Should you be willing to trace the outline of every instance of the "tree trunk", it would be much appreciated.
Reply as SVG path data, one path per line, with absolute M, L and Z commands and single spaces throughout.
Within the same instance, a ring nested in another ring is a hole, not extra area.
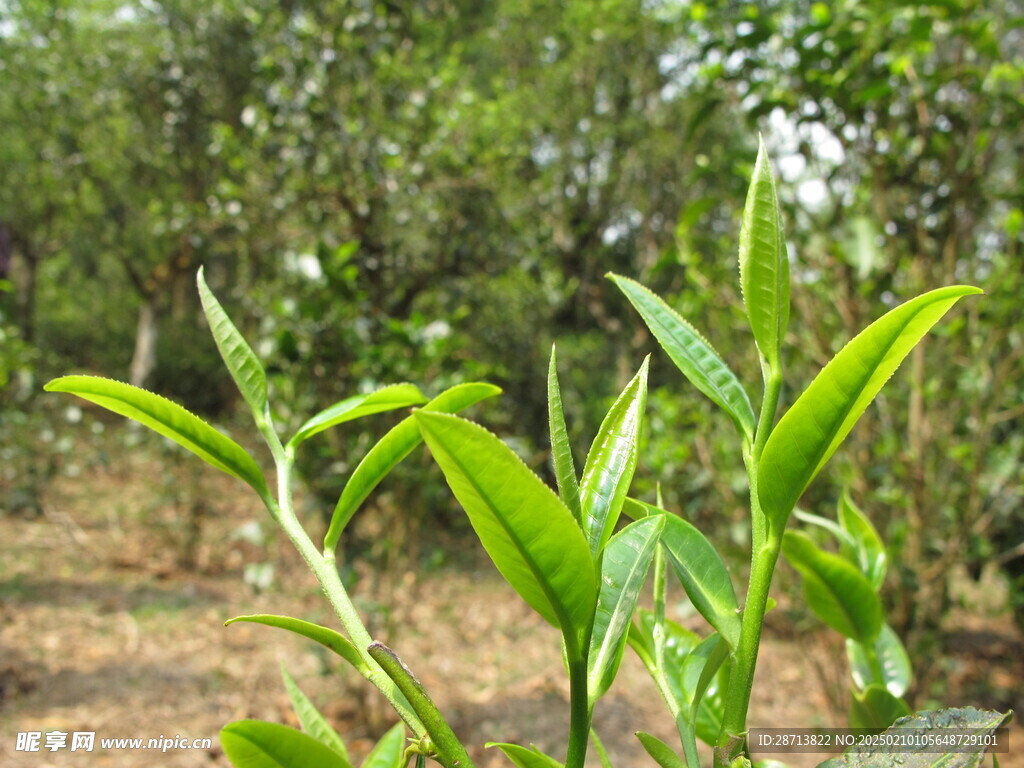
M 159 320 L 158 301 L 156 295 L 149 295 L 143 297 L 139 310 L 135 345 L 133 357 L 130 366 L 130 375 L 129 380 L 132 385 L 143 388 L 156 366 L 156 352 L 159 330 Z

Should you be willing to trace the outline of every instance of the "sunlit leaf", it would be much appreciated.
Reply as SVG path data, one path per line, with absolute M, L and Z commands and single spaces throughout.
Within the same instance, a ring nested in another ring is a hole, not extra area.
M 863 643 L 873 642 L 882 627 L 882 608 L 875 590 L 859 570 L 842 557 L 819 549 L 805 533 L 790 531 L 783 538 L 782 550 L 790 564 L 801 574 L 808 605 L 818 618 L 843 635 Z
M 197 283 L 202 305 L 220 354 L 243 397 L 258 420 L 264 418 L 267 413 L 267 384 L 266 375 L 262 365 L 249 345 L 230 319 L 206 283 L 202 266 L 197 272 Z
M 412 452 L 423 440 L 417 423 L 410 415 L 384 435 L 367 453 L 357 466 L 342 491 L 333 514 L 324 543 L 325 551 L 333 551 L 344 529 L 362 503 L 392 469 Z M 443 392 L 423 406 L 423 410 L 450 413 L 456 413 L 482 400 L 501 393 L 501 389 L 491 384 L 472 382 L 457 385 Z
M 386 732 L 382 738 L 377 742 L 361 765 L 361 768 L 403 768 L 405 761 L 404 757 L 405 749 L 405 738 L 406 730 L 404 724 L 398 723 Z
M 249 454 L 236 443 L 181 406 L 153 393 L 118 381 L 92 376 L 73 375 L 56 379 L 45 385 L 46 391 L 71 393 L 113 412 L 132 419 L 179 444 L 215 467 L 249 484 L 264 498 L 269 497 L 269 492 L 263 473 Z
M 849 342 L 825 367 L 781 419 L 769 436 L 760 459 L 757 481 L 760 504 L 774 533 L 780 535 L 791 511 L 807 486 L 818 473 L 901 362 L 933 325 L 964 295 L 980 293 L 979 289 L 967 286 L 953 286 L 932 291 L 909 301 L 886 314 Z
M 564 415 L 557 371 L 556 349 L 553 344 L 551 353 L 547 383 L 549 423 L 553 468 L 561 497 L 577 521 L 583 522 L 579 485 Z
M 585 536 L 563 502 L 500 439 L 478 425 L 450 415 L 420 411 L 415 414 L 428 447 L 443 472 L 452 491 L 469 516 L 470 522 L 497 568 L 522 597 L 549 622 L 561 628 L 567 640 L 575 639 L 578 652 L 593 617 L 597 591 L 596 575 Z
M 770 368 L 776 372 L 780 372 L 780 350 L 788 323 L 790 282 L 788 256 L 776 191 L 775 183 L 766 148 L 761 140 L 756 162 L 743 213 L 739 244 L 740 281 L 744 301 L 757 346 Z
M 624 652 L 630 623 L 664 525 L 665 516 L 652 516 L 631 524 L 612 537 L 604 551 L 601 561 L 601 582 L 594 619 L 590 650 L 588 656 L 588 694 L 592 703 L 605 694 L 613 682 Z
M 586 462 L 580 487 L 583 527 L 595 561 L 610 536 L 619 516 L 637 464 L 639 434 L 646 401 L 649 357 L 609 410 L 592 445 Z
M 427 403 L 427 399 L 413 384 L 402 383 L 384 387 L 371 393 L 358 395 L 343 400 L 322 411 L 303 424 L 289 442 L 288 446 L 293 448 L 310 437 L 336 425 L 369 415 Z
M 609 276 L 632 303 L 669 357 L 693 385 L 729 414 L 747 440 L 752 442 L 755 424 L 755 418 L 749 397 L 736 376 L 706 340 L 685 320 L 650 290 L 629 278 L 609 274 Z
M 365 670 L 366 665 L 354 645 L 346 638 L 336 631 L 307 621 L 287 616 L 263 614 L 234 617 L 225 622 L 225 626 L 240 622 L 255 623 L 287 630 L 318 642 L 334 652 L 358 670 Z
M 339 754 L 309 735 L 288 726 L 256 720 L 241 720 L 229 724 L 220 730 L 220 743 L 227 757 L 236 768 L 352 768 L 351 764 Z

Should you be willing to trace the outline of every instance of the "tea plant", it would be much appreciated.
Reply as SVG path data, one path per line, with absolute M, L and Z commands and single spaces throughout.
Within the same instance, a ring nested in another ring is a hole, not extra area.
M 898 306 L 862 331 L 831 360 L 776 422 L 783 377 L 782 349 L 789 318 L 789 264 L 772 173 L 762 144 L 743 215 L 739 260 L 743 300 L 761 362 L 764 392 L 758 411 L 736 375 L 701 334 L 654 293 L 627 277 L 610 276 L 643 318 L 659 344 L 688 380 L 731 418 L 749 480 L 752 540 L 749 583 L 741 605 L 724 562 L 711 542 L 687 520 L 627 495 L 639 460 L 639 441 L 647 395 L 647 359 L 610 408 L 577 473 L 561 403 L 556 354 L 553 349 L 547 379 L 552 453 L 558 493 L 547 486 L 495 434 L 455 414 L 499 391 L 483 382 L 459 385 L 429 400 L 412 384 L 399 384 L 343 400 L 311 418 L 285 443 L 274 426 L 264 368 L 206 285 L 201 269 L 197 285 L 219 350 L 269 447 L 276 470 L 276 491 L 272 491 L 260 466 L 239 445 L 173 402 L 134 387 L 97 377 L 67 376 L 48 383 L 47 390 L 73 393 L 142 423 L 251 486 L 315 573 L 346 634 L 285 615 L 251 615 L 229 620 L 259 623 L 298 633 L 333 650 L 382 692 L 412 734 L 408 748 L 396 750 L 393 730 L 366 764 L 381 768 L 432 759 L 448 768 L 473 766 L 467 751 L 422 686 L 392 649 L 370 637 L 339 576 L 334 553 L 347 524 L 368 495 L 421 441 L 426 444 L 496 567 L 523 599 L 560 632 L 570 688 L 570 722 L 564 767 L 582 768 L 591 741 L 605 767 L 611 762 L 591 726 L 595 706 L 613 684 L 627 645 L 642 659 L 677 726 L 683 757 L 649 733 L 636 734 L 649 754 L 663 768 L 699 768 L 698 739 L 712 745 L 715 766 L 749 766 L 747 715 L 771 582 L 781 553 L 802 573 L 809 609 L 847 637 L 856 687 L 853 723 L 884 727 L 909 710 L 902 700 L 910 672 L 902 647 L 883 619 L 877 593 L 885 570 L 885 549 L 870 523 L 844 498 L 838 524 L 804 515 L 837 534 L 841 554 L 822 551 L 803 533 L 787 532 L 787 523 L 800 497 L 907 354 L 960 298 L 981 292 L 970 286 L 941 287 Z M 315 546 L 294 513 L 291 472 L 298 449 L 317 433 L 373 413 L 409 407 L 417 409 L 376 443 L 353 471 L 337 503 L 322 548 Z M 224 751 L 237 766 L 349 767 L 344 744 L 285 677 L 305 732 L 258 720 L 232 723 L 221 732 Z M 953 724 L 991 731 L 1009 716 L 964 709 L 917 715 L 899 722 L 924 729 Z M 702 637 L 667 618 L 666 598 L 669 569 L 710 628 Z M 564 764 L 534 748 L 495 743 L 519 768 L 554 768 Z M 922 765 L 977 766 L 984 750 L 923 757 Z M 845 755 L 829 765 L 883 766 L 898 762 L 895 755 Z M 653 609 L 638 609 L 638 597 L 653 570 Z

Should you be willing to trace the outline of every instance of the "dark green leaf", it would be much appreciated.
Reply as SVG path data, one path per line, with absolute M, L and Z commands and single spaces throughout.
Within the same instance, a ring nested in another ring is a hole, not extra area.
M 592 556 L 596 560 L 611 535 L 620 513 L 637 464 L 639 434 L 646 401 L 649 358 L 646 358 L 638 372 L 622 392 L 607 414 L 589 452 L 583 474 L 580 489 L 583 528 L 588 540 Z
M 548 395 L 549 428 L 552 453 L 552 462 L 560 495 L 575 518 L 582 525 L 583 520 L 580 497 L 579 485 L 564 415 L 557 372 L 556 350 L 553 344 L 550 359 L 547 383 Z
M 256 462 L 236 443 L 181 406 L 151 392 L 123 383 L 99 377 L 75 375 L 58 378 L 45 385 L 46 391 L 71 393 L 116 413 L 134 420 L 179 444 L 215 467 L 249 484 L 265 499 L 269 498 L 269 491 L 263 474 Z
M 305 732 L 333 750 L 346 760 L 350 761 L 348 753 L 342 738 L 327 722 L 325 718 L 302 691 L 282 664 L 281 670 L 286 690 L 292 703 L 293 708 Z
M 336 425 L 369 415 L 424 404 L 427 400 L 417 387 L 407 382 L 384 387 L 374 392 L 351 397 L 337 403 L 322 411 L 307 421 L 289 441 L 288 446 L 293 448 L 310 437 Z
M 777 424 L 768 438 L 759 463 L 757 481 L 760 504 L 775 535 L 781 535 L 791 511 L 807 486 L 818 473 L 904 358 L 936 322 L 964 295 L 980 293 L 979 289 L 966 286 L 953 286 L 932 291 L 909 301 L 886 314 L 849 342 L 824 368 Z
M 419 411 L 415 414 L 425 441 L 492 560 L 516 591 L 549 622 L 561 628 L 568 641 L 575 639 L 577 652 L 582 652 L 581 642 L 591 623 L 596 602 L 597 580 L 586 539 L 566 506 L 501 440 L 480 426 L 454 416 Z
M 220 742 L 226 756 L 236 768 L 351 768 L 351 764 L 340 755 L 312 737 L 295 729 L 279 724 L 255 720 L 241 720 L 229 724 L 220 731 Z
M 652 516 L 629 525 L 612 538 L 605 549 L 601 561 L 602 572 L 600 589 L 594 619 L 588 662 L 588 694 L 592 704 L 608 690 L 614 679 L 623 655 L 630 623 L 664 525 L 665 516 Z
M 909 688 L 912 677 L 911 661 L 900 639 L 888 624 L 884 624 L 873 644 L 874 653 L 877 664 L 872 663 L 864 646 L 854 640 L 846 639 L 847 653 L 852 675 L 857 686 L 863 690 L 872 683 L 883 686 L 893 695 L 899 697 L 905 695 Z
M 422 440 L 419 428 L 413 417 L 409 416 L 394 427 L 379 440 L 359 463 L 343 489 L 333 514 L 324 544 L 325 551 L 333 551 L 344 529 L 358 508 L 389 472 L 418 446 Z M 484 399 L 500 394 L 501 389 L 490 384 L 473 382 L 456 385 L 445 391 L 423 406 L 423 410 L 450 413 L 456 413 Z
M 197 272 L 197 282 L 202 305 L 220 354 L 237 386 L 258 421 L 264 419 L 268 413 L 266 374 L 258 358 L 232 322 L 205 282 L 202 266 Z
M 690 324 L 647 288 L 628 278 L 610 274 L 609 276 L 632 303 L 662 347 L 682 373 L 704 394 L 726 411 L 749 442 L 753 440 L 755 418 L 749 397 L 736 376 L 711 346 Z
M 285 629 L 313 640 L 323 645 L 334 652 L 347 661 L 358 670 L 362 671 L 366 670 L 366 664 L 350 641 L 336 631 L 316 624 L 292 617 L 276 615 L 259 614 L 234 617 L 225 622 L 225 627 L 237 622 L 250 622 Z
M 780 372 L 780 352 L 789 318 L 789 299 L 790 285 L 788 255 L 777 198 L 775 183 L 766 148 L 761 140 L 756 162 L 743 213 L 739 244 L 740 281 L 744 301 L 757 346 L 768 365 L 776 373 Z
M 879 599 L 871 585 L 858 569 L 842 557 L 819 549 L 805 533 L 789 531 L 784 537 L 782 549 L 788 561 L 801 574 L 808 605 L 818 618 L 843 635 L 863 643 L 873 642 L 882 627 L 882 611 Z

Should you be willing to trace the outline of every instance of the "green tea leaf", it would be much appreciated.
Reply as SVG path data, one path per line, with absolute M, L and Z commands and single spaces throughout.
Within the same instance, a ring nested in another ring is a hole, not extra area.
M 858 569 L 840 556 L 819 549 L 805 533 L 790 531 L 784 535 L 782 549 L 788 561 L 802 575 L 805 594 L 809 606 L 816 616 L 829 626 L 847 637 L 862 643 L 873 642 L 880 632 L 882 624 L 882 608 L 876 592 Z
M 425 440 L 455 496 L 469 516 L 470 522 L 497 568 L 522 597 L 549 622 L 561 628 L 567 640 L 574 640 L 579 653 L 581 642 L 592 621 L 598 587 L 587 541 L 566 506 L 500 439 L 478 425 L 450 415 L 420 411 L 415 414 Z
M 100 377 L 73 375 L 55 379 L 44 386 L 46 391 L 71 393 L 120 415 L 130 418 L 179 444 L 213 466 L 249 484 L 266 500 L 269 496 L 269 490 L 261 470 L 249 454 L 236 443 L 181 406 L 151 392 L 120 382 Z
M 676 516 L 666 513 L 666 526 L 661 539 L 666 553 L 689 598 L 700 613 L 722 636 L 732 649 L 737 647 L 739 640 L 741 619 L 733 586 L 727 569 L 719 554 L 703 534 L 691 524 Z
M 609 274 L 610 279 L 619 287 L 639 313 L 659 343 L 686 378 L 730 416 L 746 439 L 752 443 L 755 425 L 755 418 L 749 397 L 736 376 L 706 340 L 685 320 L 650 290 L 629 278 Z
M 797 509 L 793 514 L 799 521 L 811 524 L 826 530 L 834 536 L 843 548 L 852 550 L 856 545 L 850 533 L 833 520 Z
M 854 691 L 851 700 L 848 717 L 850 728 L 861 728 L 881 731 L 893 725 L 897 719 L 912 714 L 906 702 L 890 693 L 883 686 L 872 684 L 863 691 Z
M 979 289 L 967 286 L 953 286 L 932 291 L 909 301 L 889 312 L 855 337 L 829 362 L 781 419 L 768 438 L 759 462 L 757 481 L 760 504 L 775 535 L 780 535 L 797 500 L 853 427 L 868 405 L 906 356 L 935 323 L 964 295 L 980 293 Z
M 880 589 L 884 582 L 887 567 L 888 555 L 884 544 L 879 534 L 865 514 L 854 504 L 848 493 L 844 492 L 840 499 L 838 510 L 838 517 L 842 529 L 848 533 L 853 547 L 844 544 L 843 553 L 859 568 L 876 590 Z
M 411 453 L 422 441 L 420 430 L 413 417 L 409 416 L 384 435 L 368 452 L 356 467 L 339 497 L 324 543 L 324 551 L 334 551 L 343 531 L 359 507 L 389 472 Z M 473 382 L 453 386 L 423 406 L 423 410 L 448 413 L 457 413 L 482 400 L 501 393 L 500 388 L 490 384 Z
M 384 387 L 371 393 L 358 395 L 343 400 L 322 411 L 307 421 L 289 441 L 288 446 L 293 448 L 310 437 L 336 425 L 369 415 L 424 404 L 428 400 L 415 385 L 407 383 L 401 383 Z
M 226 756 L 236 768 L 352 768 L 351 764 L 343 757 L 312 737 L 296 729 L 279 724 L 255 720 L 241 720 L 229 724 L 220 730 L 220 742 Z
M 256 355 L 232 322 L 223 308 L 209 288 L 204 277 L 204 271 L 201 266 L 197 274 L 197 283 L 203 308 L 221 356 L 237 386 L 258 421 L 264 419 L 268 413 L 268 395 L 266 375 L 263 367 Z
M 590 546 L 591 553 L 595 561 L 611 535 L 620 513 L 637 464 L 639 434 L 645 406 L 649 356 L 609 410 L 591 447 L 584 470 L 580 490 L 583 528 Z
M 872 663 L 864 646 L 851 638 L 846 641 L 847 654 L 854 682 L 862 690 L 874 683 L 886 688 L 893 696 L 900 697 L 905 695 L 909 688 L 912 678 L 911 662 L 903 644 L 900 639 L 888 624 L 884 624 L 873 645 L 877 666 Z
M 667 744 L 651 734 L 640 731 L 635 734 L 645 749 L 653 760 L 662 768 L 688 768 L 683 761 Z
M 535 746 L 531 745 L 531 749 L 510 743 L 487 742 L 485 748 L 498 747 L 517 768 L 563 768 L 563 764 L 543 753 Z
M 782 228 L 775 181 L 766 149 L 761 139 L 756 162 L 743 213 L 739 244 L 740 281 L 744 301 L 757 346 L 768 365 L 775 372 L 780 372 L 780 353 L 789 318 L 790 281 L 787 248 Z
M 384 735 L 375 745 L 361 765 L 361 768 L 403 768 L 405 761 L 405 736 L 406 730 L 403 723 L 398 723 L 388 731 Z
M 895 755 L 891 752 L 860 751 L 857 747 L 850 748 L 844 754 L 821 763 L 817 768 L 892 768 L 895 757 L 899 757 L 899 768 L 977 768 L 981 763 L 985 753 L 985 747 L 962 747 L 939 754 L 927 739 L 920 739 L 921 746 L 908 745 Z M 900 719 L 887 732 L 895 736 L 909 729 L 922 733 L 937 732 L 936 736 L 941 737 L 943 731 L 954 729 L 959 732 L 969 731 L 980 736 L 993 733 L 1007 723 L 1013 713 L 1004 714 L 997 712 L 967 707 L 917 713 Z
M 282 664 L 281 668 L 283 680 L 294 710 L 304 731 L 337 753 L 347 761 L 351 761 L 341 736 L 333 729 L 315 706 L 303 692 Z
M 582 525 L 583 520 L 581 506 L 579 486 L 564 415 L 557 372 L 556 349 L 553 344 L 550 358 L 547 384 L 548 394 L 549 427 L 552 452 L 552 462 L 560 495 L 575 518 Z
M 623 655 L 630 623 L 664 525 L 665 516 L 653 516 L 630 524 L 611 539 L 604 551 L 601 561 L 601 582 L 594 619 L 588 662 L 587 688 L 591 705 L 607 692 L 613 682 Z
M 307 621 L 287 616 L 262 614 L 235 617 L 225 622 L 225 626 L 240 622 L 255 623 L 284 629 L 311 639 L 330 649 L 358 670 L 365 671 L 366 665 L 354 645 L 346 638 L 336 631 Z

